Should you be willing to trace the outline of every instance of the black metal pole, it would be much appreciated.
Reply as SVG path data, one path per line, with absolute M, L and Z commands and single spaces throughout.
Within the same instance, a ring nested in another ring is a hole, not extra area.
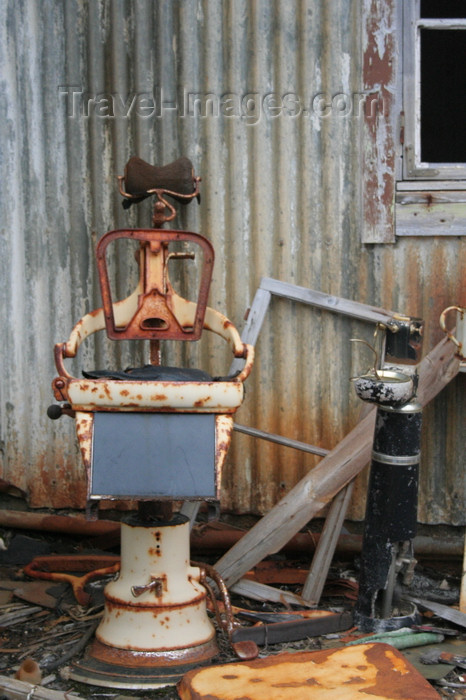
M 358 601 L 355 610 L 356 624 L 365 631 L 392 629 L 403 626 L 408 626 L 412 611 L 392 609 L 393 594 L 398 571 L 401 546 L 413 539 L 416 533 L 418 481 L 420 455 L 421 407 L 419 403 L 410 403 L 398 409 L 388 407 L 378 408 L 374 440 L 361 561 Z
M 410 604 L 395 602 L 396 581 L 403 575 L 406 582 L 415 565 L 412 543 L 416 533 L 418 486 L 422 414 L 420 405 L 414 397 L 417 386 L 417 375 L 414 367 L 419 362 L 421 353 L 423 324 L 420 319 L 405 318 L 396 333 L 386 330 L 386 359 L 396 365 L 390 367 L 413 378 L 413 394 L 404 405 L 378 403 L 370 477 L 367 498 L 365 525 L 362 548 L 358 598 L 355 608 L 355 622 L 362 631 L 381 631 L 394 629 L 415 624 L 419 617 L 416 608 Z

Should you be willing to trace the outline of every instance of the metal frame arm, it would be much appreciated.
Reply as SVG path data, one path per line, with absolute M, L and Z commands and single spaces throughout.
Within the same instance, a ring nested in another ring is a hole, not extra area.
M 244 381 L 251 371 L 254 359 L 254 351 L 252 346 L 242 342 L 239 332 L 228 318 L 214 309 L 207 306 L 203 325 L 204 329 L 221 336 L 230 346 L 235 358 L 242 358 L 246 360 L 244 367 L 234 381 Z M 60 376 L 71 377 L 64 366 L 64 359 L 75 357 L 80 346 L 85 339 L 96 332 L 104 330 L 106 326 L 103 308 L 100 308 L 83 316 L 74 327 L 68 340 L 64 343 L 55 344 L 55 363 Z M 113 305 L 115 319 L 117 324 L 123 326 L 131 319 L 134 313 L 141 288 L 140 283 L 132 294 L 124 300 L 118 302 Z M 196 311 L 196 304 L 176 295 L 173 300 L 175 312 L 180 324 L 192 322 Z

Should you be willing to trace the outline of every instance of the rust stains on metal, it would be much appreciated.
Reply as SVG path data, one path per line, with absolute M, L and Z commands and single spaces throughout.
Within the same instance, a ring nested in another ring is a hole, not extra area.
M 188 672 L 179 683 L 177 688 L 181 700 L 232 700 L 239 697 L 249 700 L 261 700 L 279 696 L 283 700 L 293 700 L 297 697 L 311 697 L 316 700 L 332 697 L 352 698 L 375 697 L 382 699 L 438 700 L 439 695 L 423 677 L 402 655 L 399 651 L 385 644 L 368 644 L 340 649 L 314 652 L 286 653 L 240 664 L 220 665 Z
M 228 451 L 230 446 L 233 429 L 233 420 L 232 416 L 220 414 L 216 416 L 215 424 L 216 432 L 215 448 L 216 452 L 215 456 L 216 474 L 216 484 L 217 492 L 220 493 L 222 473 Z
M 197 609 L 204 604 L 206 596 L 204 590 L 202 593 L 192 598 L 188 603 L 184 602 L 180 603 L 164 603 L 163 601 L 159 603 L 152 603 L 145 600 L 139 603 L 136 599 L 130 603 L 126 600 L 122 600 L 114 596 L 107 593 L 105 597 L 106 602 L 106 606 L 110 605 L 115 610 L 120 609 L 125 612 L 150 612 L 158 615 L 162 613 L 181 611 L 188 609 Z
M 203 406 L 211 400 L 211 396 L 207 396 L 194 402 L 194 406 L 197 408 L 201 408 Z
M 199 234 L 183 231 L 163 229 L 150 229 L 108 231 L 100 240 L 97 246 L 97 259 L 107 334 L 110 339 L 155 339 L 198 340 L 202 332 L 214 260 L 214 251 L 211 243 Z M 117 322 L 108 274 L 106 255 L 109 244 L 121 239 L 137 239 L 140 244 L 140 279 L 135 309 L 123 324 Z M 179 317 L 175 309 L 178 298 L 169 281 L 167 267 L 170 257 L 181 257 L 176 253 L 169 253 L 169 243 L 175 240 L 193 244 L 202 250 L 202 265 L 197 302 L 195 306 L 194 316 L 189 323 Z
M 93 643 L 89 654 L 94 658 L 109 664 L 114 664 L 121 667 L 138 668 L 151 668 L 159 666 L 168 667 L 172 667 L 195 662 L 200 664 L 212 658 L 212 651 L 216 651 L 216 647 L 214 639 L 204 644 L 186 648 L 174 649 L 161 649 L 157 651 L 140 650 L 142 651 L 112 647 L 105 644 L 96 639 Z
M 167 396 L 166 394 L 155 394 L 150 397 L 151 399 L 151 401 L 161 402 L 166 401 L 168 397 Z
M 52 383 L 52 388 L 55 398 L 59 401 L 67 401 L 66 394 L 64 391 L 66 387 L 66 382 L 60 377 L 54 379 Z
M 69 583 L 72 587 L 76 599 L 80 605 L 88 605 L 90 601 L 90 595 L 83 589 L 89 581 L 115 573 L 120 569 L 120 558 L 115 556 L 85 555 L 73 555 L 69 556 L 48 555 L 34 558 L 29 564 L 24 567 L 24 572 L 33 578 Z M 84 572 L 82 576 L 77 576 L 75 572 Z M 75 573 L 65 573 L 71 571 Z
M 76 431 L 81 452 L 83 463 L 86 470 L 89 470 L 91 465 L 91 457 L 92 441 L 94 416 L 92 413 L 78 412 L 76 414 Z

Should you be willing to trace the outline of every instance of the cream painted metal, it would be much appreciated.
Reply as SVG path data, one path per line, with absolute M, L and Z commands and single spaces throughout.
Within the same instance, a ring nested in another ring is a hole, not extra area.
M 105 613 L 94 640 L 83 659 L 72 666 L 71 678 L 96 685 L 120 687 L 156 687 L 174 684 L 192 665 L 207 662 L 218 653 L 214 628 L 207 615 L 206 600 L 209 590 L 204 569 L 190 565 L 190 536 L 189 517 L 173 512 L 175 501 L 219 498 L 221 471 L 233 430 L 232 414 L 243 400 L 243 382 L 251 371 L 254 358 L 253 347 L 242 342 L 236 327 L 221 313 L 206 307 L 214 259 L 214 249 L 204 236 L 157 227 L 172 220 L 175 211 L 162 197 L 169 192 L 161 187 L 143 192 L 156 195 L 152 229 L 127 229 L 107 232 L 96 248 L 103 307 L 85 315 L 73 329 L 67 342 L 55 344 L 55 361 L 58 375 L 52 383 L 56 400 L 67 402 L 50 416 L 66 412 L 73 415 L 88 482 L 88 503 L 99 498 L 139 500 L 138 512 L 121 525 L 121 567 L 118 578 L 107 584 L 104 591 Z M 85 379 L 76 379 L 65 367 L 65 359 L 75 357 L 84 339 L 105 328 L 109 340 L 149 340 L 151 366 L 145 365 L 133 379 L 130 371 L 113 374 L 107 370 L 88 373 Z M 160 365 L 160 340 L 197 341 L 204 329 L 215 332 L 229 344 L 235 358 L 243 358 L 244 366 L 236 375 L 215 382 L 207 373 Z M 109 242 L 122 239 L 138 242 L 139 280 L 132 294 L 115 303 L 104 253 Z M 176 253 L 169 247 L 180 239 L 198 245 L 203 254 L 197 304 L 176 293 L 169 278 L 169 262 L 171 258 L 194 259 L 191 252 Z M 192 172 L 194 197 L 199 181 Z M 215 413 L 211 416 L 194 416 L 198 413 Z
M 111 409 L 117 407 L 121 410 L 136 411 L 146 410 L 187 411 L 192 412 L 193 408 L 198 405 L 197 412 L 234 412 L 241 404 L 243 397 L 243 383 L 227 382 L 150 382 L 107 380 L 74 380 L 68 384 L 68 396 L 73 406 L 81 411 L 96 409 Z
M 227 317 L 210 307 L 206 308 L 203 317 L 203 329 L 217 334 L 227 342 L 236 358 L 242 358 L 244 367 L 229 381 L 206 382 L 186 381 L 156 381 L 114 380 L 110 378 L 76 379 L 65 368 L 64 359 L 75 357 L 83 341 L 93 334 L 106 328 L 105 306 L 88 313 L 76 323 L 67 342 L 55 344 L 55 356 L 59 377 L 54 380 L 53 385 L 56 398 L 60 401 L 68 401 L 74 411 L 118 410 L 141 411 L 176 411 L 228 413 L 234 412 L 243 401 L 243 382 L 249 375 L 254 359 L 253 346 L 243 343 L 237 330 Z M 165 232 L 154 230 L 154 247 L 141 245 L 139 266 L 141 275 L 135 289 L 128 297 L 111 305 L 113 320 L 116 330 L 136 327 L 142 329 L 147 320 L 167 323 L 163 319 L 153 318 L 153 314 L 166 313 L 177 329 L 192 329 L 195 323 L 198 305 L 182 297 L 173 290 L 168 275 L 168 261 L 171 256 L 161 252 L 161 245 L 157 237 L 165 238 L 165 247 L 170 239 Z M 106 234 L 99 244 L 118 236 L 130 238 L 132 231 L 114 231 Z M 206 240 L 196 234 L 189 234 L 197 240 Z
M 206 643 L 213 639 L 215 631 L 206 613 L 206 590 L 200 582 L 201 569 L 190 566 L 189 539 L 189 523 L 187 519 L 173 525 L 157 527 L 144 527 L 122 524 L 121 535 L 122 564 L 119 577 L 107 585 L 105 591 L 106 604 L 103 619 L 96 632 L 96 639 L 109 646 L 137 651 L 160 649 L 180 650 Z

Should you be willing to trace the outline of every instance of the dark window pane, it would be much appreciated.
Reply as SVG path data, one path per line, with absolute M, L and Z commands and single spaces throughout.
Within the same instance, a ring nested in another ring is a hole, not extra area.
M 422 29 L 421 34 L 421 159 L 425 162 L 444 162 L 449 163 L 466 162 L 466 30 L 434 30 Z
M 466 18 L 466 0 L 421 0 L 420 17 L 437 19 L 442 18 Z

